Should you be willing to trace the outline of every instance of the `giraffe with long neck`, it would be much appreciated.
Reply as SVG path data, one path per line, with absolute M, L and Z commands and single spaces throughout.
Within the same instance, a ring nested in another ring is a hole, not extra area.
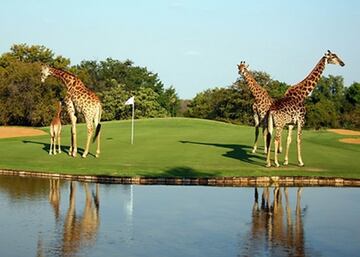
M 248 69 L 248 65 L 242 60 L 238 66 L 238 72 L 244 79 L 253 96 L 255 101 L 252 107 L 253 108 L 255 124 L 255 140 L 252 152 L 255 153 L 257 149 L 257 145 L 259 132 L 259 126 L 262 126 L 263 131 L 264 143 L 264 153 L 267 153 L 267 146 L 266 142 L 267 130 L 267 123 L 266 121 L 267 117 L 267 113 L 271 105 L 273 104 L 274 100 L 271 98 L 266 90 L 260 86 L 254 78 L 252 73 Z
M 285 125 L 289 125 L 289 130 L 285 155 L 285 160 L 284 165 L 288 165 L 288 153 L 291 142 L 291 137 L 293 126 L 297 126 L 297 145 L 298 165 L 303 166 L 304 164 L 302 160 L 301 151 L 302 129 L 305 122 L 305 114 L 306 112 L 304 102 L 305 98 L 310 94 L 317 84 L 325 68 L 326 64 L 332 64 L 344 66 L 344 62 L 335 54 L 328 51 L 320 60 L 315 67 L 305 79 L 299 83 L 289 88 L 282 99 L 275 101 L 269 109 L 268 118 L 268 128 L 269 136 L 267 142 L 268 149 L 270 149 L 272 133 L 275 126 L 275 133 L 274 146 L 275 144 L 274 159 L 275 165 L 279 167 L 277 152 L 280 143 L 281 133 Z M 267 152 L 267 167 L 271 167 L 270 155 L 270 151 Z
M 97 140 L 97 144 L 96 157 L 99 157 L 100 151 L 100 130 L 101 126 L 100 122 L 102 109 L 100 100 L 96 94 L 85 86 L 81 80 L 69 72 L 44 65 L 42 68 L 42 72 L 41 81 L 44 82 L 46 78 L 50 75 L 60 79 L 65 84 L 67 91 L 64 100 L 66 108 L 71 120 L 71 144 L 69 152 L 69 155 L 76 157 L 77 153 L 77 139 L 76 126 L 77 118 L 75 114 L 77 112 L 83 113 L 87 127 L 87 139 L 84 152 L 83 151 L 82 157 L 84 158 L 88 155 L 91 138 L 95 130 L 93 141 Z
M 57 107 L 57 112 L 52 121 L 50 125 L 50 132 L 51 140 L 49 152 L 49 155 L 53 155 L 52 154 L 56 155 L 57 151 L 56 150 L 56 142 L 58 145 L 58 153 L 61 153 L 61 121 L 60 117 L 61 109 L 61 103 L 59 100 Z

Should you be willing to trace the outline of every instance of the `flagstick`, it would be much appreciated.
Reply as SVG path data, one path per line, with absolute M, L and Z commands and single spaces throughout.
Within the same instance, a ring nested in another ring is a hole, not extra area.
M 133 144 L 134 136 L 134 102 L 132 105 L 132 124 L 131 139 L 131 144 Z

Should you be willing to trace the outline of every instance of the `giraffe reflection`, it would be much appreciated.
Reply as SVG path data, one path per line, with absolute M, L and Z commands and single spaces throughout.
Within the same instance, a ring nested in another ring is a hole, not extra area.
M 65 256 L 70 256 L 78 251 L 80 247 L 93 245 L 95 242 L 100 220 L 99 215 L 99 186 L 100 185 L 96 184 L 96 192 L 92 195 L 89 190 L 88 184 L 84 182 L 85 197 L 85 205 L 81 216 L 77 216 L 76 209 L 76 182 L 70 182 L 70 188 L 69 207 L 66 214 L 64 224 L 63 238 L 63 242 L 62 251 Z
M 56 223 L 57 231 L 62 231 L 62 237 L 59 237 L 54 246 L 48 248 L 44 247 L 43 239 L 40 237 L 38 240 L 37 252 L 39 256 L 44 256 L 45 249 L 57 249 L 49 254 L 52 256 L 74 256 L 83 247 L 88 247 L 95 244 L 100 222 L 99 211 L 99 186 L 97 183 L 94 192 L 91 193 L 88 183 L 83 184 L 85 196 L 85 204 L 82 213 L 78 214 L 76 210 L 76 200 L 77 182 L 70 182 L 70 186 L 69 203 L 68 208 L 63 219 L 60 219 L 60 180 L 50 180 L 49 195 L 49 202 L 53 209 Z
M 50 185 L 49 192 L 49 201 L 54 211 L 55 219 L 58 223 L 59 219 L 60 213 L 60 180 L 56 179 L 50 179 L 49 181 Z
M 297 191 L 295 213 L 295 218 L 293 217 L 289 199 L 288 189 L 286 187 L 283 192 L 285 196 L 285 207 L 283 204 L 283 197 L 281 189 L 278 187 L 274 188 L 273 193 L 273 200 L 270 204 L 270 189 L 266 187 L 263 189 L 260 206 L 258 201 L 259 196 L 257 187 L 255 190 L 255 199 L 252 211 L 252 218 L 250 231 L 244 243 L 244 251 L 240 256 L 254 256 L 261 252 L 268 252 L 270 256 L 305 256 L 305 247 L 303 221 L 302 222 L 303 215 L 301 207 L 301 194 L 302 190 L 300 187 Z

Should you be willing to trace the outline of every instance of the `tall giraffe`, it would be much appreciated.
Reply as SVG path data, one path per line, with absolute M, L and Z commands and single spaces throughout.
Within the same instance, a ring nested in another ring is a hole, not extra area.
M 288 154 L 293 126 L 297 125 L 297 144 L 298 166 L 304 166 L 301 154 L 301 146 L 302 128 L 305 122 L 305 114 L 306 112 L 304 102 L 305 98 L 310 94 L 317 84 L 325 68 L 326 64 L 333 64 L 342 66 L 346 65 L 344 63 L 336 54 L 332 53 L 328 50 L 310 73 L 304 80 L 288 89 L 283 98 L 276 101 L 270 107 L 268 115 L 268 128 L 269 136 L 267 142 L 268 149 L 270 149 L 272 133 L 275 126 L 275 138 L 274 143 L 275 147 L 274 152 L 274 161 L 276 166 L 279 167 L 277 152 L 279 147 L 281 134 L 284 126 L 288 124 L 289 126 L 289 131 L 287 139 L 287 146 L 286 148 L 284 165 L 288 165 Z M 270 155 L 270 151 L 267 152 L 267 167 L 271 167 Z
M 49 152 L 49 155 L 52 155 L 52 152 L 55 156 L 56 154 L 56 141 L 58 145 L 58 153 L 61 153 L 61 142 L 60 144 L 61 138 L 61 121 L 60 117 L 61 109 L 61 103 L 59 100 L 57 108 L 57 112 L 50 125 L 50 132 L 51 140 Z
M 72 126 L 71 131 L 71 144 L 69 152 L 69 155 L 76 157 L 77 153 L 77 139 L 76 126 L 77 118 L 75 115 L 75 111 L 82 113 L 84 115 L 87 127 L 87 139 L 85 149 L 82 155 L 83 159 L 87 156 L 92 135 L 95 128 L 95 133 L 93 141 L 97 140 L 97 144 L 96 157 L 99 157 L 100 151 L 100 130 L 101 126 L 100 122 L 102 109 L 100 100 L 96 94 L 85 86 L 81 80 L 74 75 L 68 72 L 44 65 L 42 67 L 42 73 L 41 80 L 43 83 L 49 75 L 59 78 L 65 84 L 67 91 L 64 101 L 67 111 L 70 117 Z
M 267 153 L 266 134 L 267 136 L 267 120 L 266 122 L 267 117 L 266 115 L 270 107 L 274 101 L 269 95 L 267 91 L 258 84 L 254 78 L 252 73 L 248 70 L 248 66 L 242 60 L 238 66 L 238 73 L 243 77 L 247 84 L 255 100 L 255 101 L 252 107 L 253 108 L 255 124 L 255 140 L 252 152 L 255 153 L 257 149 L 257 145 L 259 132 L 259 126 L 261 125 L 263 130 L 264 144 L 264 153 Z

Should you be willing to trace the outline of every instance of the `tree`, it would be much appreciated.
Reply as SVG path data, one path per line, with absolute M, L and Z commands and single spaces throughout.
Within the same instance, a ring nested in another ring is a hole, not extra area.
M 343 124 L 341 117 L 344 112 L 345 100 L 345 89 L 342 77 L 329 75 L 328 77 L 323 77 L 319 80 L 318 84 L 313 91 L 311 95 L 306 102 L 307 113 L 306 118 L 306 127 L 310 127 L 318 129 L 330 127 L 334 128 L 339 127 Z

